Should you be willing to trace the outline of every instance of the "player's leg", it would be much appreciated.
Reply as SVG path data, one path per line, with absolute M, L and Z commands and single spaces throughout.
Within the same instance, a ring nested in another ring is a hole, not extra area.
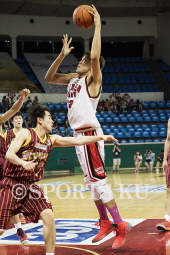
M 17 231 L 17 235 L 21 243 L 21 244 L 25 244 L 29 243 L 29 239 L 25 232 L 22 228 L 21 222 L 19 218 L 19 217 L 18 213 L 17 215 L 14 215 L 11 219 L 14 224 L 15 227 Z
M 170 230 L 170 169 L 169 165 L 166 169 L 166 183 L 167 187 L 166 190 L 166 194 L 164 208 L 164 220 L 165 218 L 164 222 L 160 223 L 159 222 L 156 226 L 158 230 Z
M 49 253 L 52 255 L 53 254 L 55 254 L 55 250 L 56 234 L 55 224 L 54 219 L 54 215 L 51 209 L 44 209 L 46 210 L 42 211 L 40 215 L 43 221 L 43 234 L 46 247 L 46 254 Z

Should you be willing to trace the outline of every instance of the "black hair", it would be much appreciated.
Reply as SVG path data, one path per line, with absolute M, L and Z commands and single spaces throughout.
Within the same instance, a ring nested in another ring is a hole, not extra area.
M 24 119 L 22 114 L 19 110 L 18 112 L 14 114 L 11 118 L 12 122 L 14 118 L 14 117 L 19 116 L 20 116 Z
M 40 118 L 44 118 L 45 114 L 45 111 L 48 111 L 51 115 L 51 113 L 50 109 L 46 106 L 40 105 L 41 104 L 37 104 L 34 106 L 30 107 L 29 112 L 29 114 L 28 112 L 31 122 L 32 126 L 34 129 L 37 125 L 37 118 L 40 117 Z
M 161 150 L 162 153 L 164 153 L 164 150 Z
M 101 71 L 105 65 L 105 61 L 103 57 L 101 56 L 100 56 L 99 60 L 100 66 Z M 86 56 L 90 61 L 91 57 L 91 52 L 89 51 L 87 52 L 85 52 L 83 56 Z

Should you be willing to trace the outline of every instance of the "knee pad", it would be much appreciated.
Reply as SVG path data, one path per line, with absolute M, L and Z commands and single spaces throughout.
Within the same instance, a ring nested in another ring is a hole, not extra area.
M 109 185 L 108 184 L 104 184 L 104 185 L 97 187 L 97 190 L 100 195 L 100 199 L 101 199 L 103 203 L 106 203 L 115 198 L 114 197 L 114 196 L 112 191 Z
M 112 191 L 108 184 L 104 183 L 106 184 L 96 185 L 89 185 L 89 188 L 92 193 L 94 201 L 101 200 L 102 200 L 103 203 L 106 203 L 115 198 L 114 197 L 114 196 Z

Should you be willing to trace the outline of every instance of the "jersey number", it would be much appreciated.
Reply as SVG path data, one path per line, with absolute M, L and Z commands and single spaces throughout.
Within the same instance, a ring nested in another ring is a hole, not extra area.
M 68 108 L 70 109 L 71 108 L 74 101 L 75 100 L 69 100 L 68 103 Z

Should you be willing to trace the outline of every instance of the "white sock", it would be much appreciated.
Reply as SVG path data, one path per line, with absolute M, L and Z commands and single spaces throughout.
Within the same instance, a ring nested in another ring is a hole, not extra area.
M 55 255 L 55 253 L 46 253 L 46 255 Z
M 165 220 L 170 221 L 170 216 L 167 214 L 165 214 L 164 217 Z
M 19 223 L 15 224 L 14 225 L 16 229 L 22 228 L 21 223 L 20 221 Z

